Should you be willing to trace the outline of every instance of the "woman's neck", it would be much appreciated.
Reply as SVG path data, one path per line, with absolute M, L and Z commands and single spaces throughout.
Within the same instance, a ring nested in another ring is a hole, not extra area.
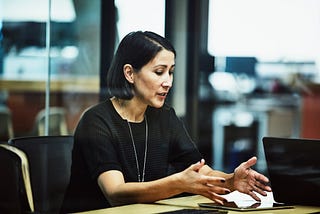
M 122 117 L 122 119 L 128 120 L 130 122 L 141 122 L 144 120 L 144 116 L 147 106 L 148 105 L 143 105 L 139 104 L 133 99 L 129 100 L 125 100 L 117 98 L 111 98 L 111 101 L 118 114 Z

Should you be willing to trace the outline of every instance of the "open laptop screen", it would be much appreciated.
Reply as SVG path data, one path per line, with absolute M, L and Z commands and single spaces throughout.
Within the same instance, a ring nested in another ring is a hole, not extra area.
M 320 205 L 320 140 L 306 139 L 282 138 L 268 137 L 264 137 L 263 142 L 269 176 L 275 201 L 280 202 L 301 205 Z

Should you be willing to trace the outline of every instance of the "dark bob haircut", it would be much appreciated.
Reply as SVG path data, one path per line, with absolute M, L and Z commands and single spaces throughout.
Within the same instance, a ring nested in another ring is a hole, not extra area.
M 108 71 L 107 78 L 107 93 L 108 97 L 116 97 L 122 99 L 130 99 L 134 96 L 132 86 L 126 79 L 123 72 L 123 68 L 125 64 L 130 64 L 134 69 L 134 71 L 139 72 L 143 66 L 149 62 L 162 50 L 167 50 L 174 53 L 176 55 L 175 49 L 169 41 L 163 37 L 155 33 L 147 31 L 143 32 L 139 31 L 128 33 L 123 39 L 122 39 L 114 56 L 110 67 Z

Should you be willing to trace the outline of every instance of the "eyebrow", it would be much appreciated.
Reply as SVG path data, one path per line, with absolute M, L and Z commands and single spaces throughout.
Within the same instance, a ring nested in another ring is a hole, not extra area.
M 154 68 L 159 67 L 167 67 L 165 68 L 169 67 L 171 68 L 175 67 L 175 64 L 174 64 L 170 66 L 163 64 L 157 64 L 159 65 L 155 65 Z

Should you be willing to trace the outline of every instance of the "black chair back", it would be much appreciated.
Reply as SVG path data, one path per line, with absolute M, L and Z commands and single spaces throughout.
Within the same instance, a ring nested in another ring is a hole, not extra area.
M 6 142 L 9 140 L 7 139 L 13 138 L 14 132 L 13 134 L 12 118 L 11 111 L 8 109 L 10 108 L 0 106 L 0 141 L 4 141 Z
M 30 165 L 31 184 L 34 192 L 34 204 L 36 212 L 49 214 L 50 213 L 58 213 L 62 204 L 64 194 L 69 182 L 71 166 L 71 159 L 73 144 L 73 136 L 68 135 L 64 136 L 46 136 L 24 137 L 10 139 L 9 143 L 24 151 L 28 157 Z
M 31 213 L 34 211 L 32 193 L 30 182 L 28 166 L 28 161 L 26 156 L 24 152 L 12 146 L 2 143 L 4 144 L 0 144 L 0 213 L 13 214 L 27 213 Z

